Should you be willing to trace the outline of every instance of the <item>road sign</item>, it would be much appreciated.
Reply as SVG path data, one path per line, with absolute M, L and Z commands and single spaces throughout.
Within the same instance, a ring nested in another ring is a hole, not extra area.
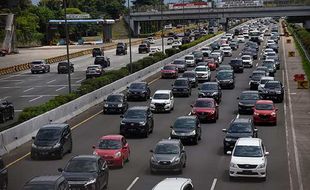
M 301 89 L 308 89 L 309 87 L 309 81 L 305 81 L 307 80 L 303 81 L 297 81 L 298 87 L 296 88 Z
M 91 14 L 67 14 L 66 18 L 67 16 L 67 19 L 87 19 L 91 18 L 90 15 Z

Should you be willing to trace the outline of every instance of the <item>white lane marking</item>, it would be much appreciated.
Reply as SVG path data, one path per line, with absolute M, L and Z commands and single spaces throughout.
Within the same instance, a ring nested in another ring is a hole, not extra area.
M 22 112 L 24 110 L 14 110 L 14 112 Z
M 15 86 L 11 87 L 13 86 L 5 87 L 7 86 L 4 86 L 0 87 L 0 88 L 7 89 L 12 89 L 17 88 L 18 89 L 22 87 L 18 86 Z
M 32 102 L 43 97 L 44 96 L 39 96 L 33 99 L 29 100 L 29 102 Z
M 81 79 L 75 82 L 77 83 L 81 83 L 84 79 L 85 78 Z
M 23 95 L 19 97 L 24 98 L 29 98 L 41 96 L 44 97 L 54 97 L 59 95 Z
M 28 89 L 27 89 L 22 92 L 27 92 L 34 89 L 33 87 Z
M 55 79 L 53 80 L 52 80 L 46 83 L 49 84 L 53 82 L 57 80 Z
M 190 117 L 191 113 L 191 112 L 189 112 L 188 114 Z
M 136 177 L 133 181 L 128 187 L 126 190 L 131 190 L 131 189 L 134 185 L 139 179 L 139 177 Z
M 217 182 L 217 178 L 214 178 L 212 185 L 210 189 L 210 190 L 214 190 Z
M 7 96 L 3 98 L 0 98 L 1 101 L 2 99 L 2 101 L 7 99 L 8 98 L 10 97 L 8 96 Z
M 56 91 L 59 91 L 67 87 L 64 87 L 66 86 L 56 89 Z
M 289 79 L 288 74 L 286 58 L 286 50 L 284 45 L 284 41 L 282 39 L 283 58 L 284 58 L 285 72 L 287 87 L 288 97 L 287 97 L 290 113 L 290 122 L 292 130 L 292 134 L 293 144 L 294 154 L 297 173 L 297 178 L 298 182 L 299 190 L 303 190 L 303 182 L 302 182 L 300 166 L 298 152 L 296 142 L 296 136 L 294 122 L 294 117 L 292 113 L 292 107 L 290 91 Z M 288 132 L 288 127 L 286 119 L 285 121 L 285 125 L 286 129 L 287 147 L 288 159 L 289 169 L 290 171 L 290 161 L 289 157 Z M 293 188 L 291 172 L 289 172 L 290 178 L 290 184 L 292 190 Z M 286 106 L 284 106 L 284 109 L 286 117 L 288 116 L 287 109 L 286 111 Z M 284 74 L 284 70 L 283 73 Z M 284 75 L 283 76 L 284 79 Z
M 23 80 L 0 80 L 0 82 L 23 82 Z
M 296 95 L 298 93 L 295 92 L 293 92 L 289 94 L 293 95 Z
M 256 63 L 256 68 L 258 65 L 258 63 Z
M 237 114 L 236 118 L 238 119 L 240 116 L 240 114 Z

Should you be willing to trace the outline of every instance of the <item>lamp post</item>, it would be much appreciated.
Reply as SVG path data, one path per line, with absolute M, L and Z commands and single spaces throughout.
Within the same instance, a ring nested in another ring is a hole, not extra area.
M 127 1 L 128 5 L 127 3 L 128 7 L 128 18 L 129 16 L 128 21 L 129 19 L 128 23 L 129 21 L 128 32 L 129 48 L 130 64 L 130 73 L 134 72 L 133 71 L 132 64 L 132 54 L 131 39 L 131 32 L 130 23 L 131 19 L 130 6 L 129 4 L 130 0 Z
M 183 12 L 183 33 L 185 37 L 185 21 L 184 10 L 185 4 L 184 0 L 183 1 L 182 5 L 183 4 L 182 8 Z
M 70 65 L 69 48 L 69 36 L 68 32 L 67 15 L 67 10 L 66 12 L 67 4 L 66 6 L 67 2 L 66 0 L 63 1 L 64 7 L 64 14 L 65 26 L 66 42 L 66 52 L 67 60 L 68 76 L 68 83 L 69 93 L 71 93 L 71 70 Z
M 163 18 L 163 8 L 164 0 L 162 0 L 161 5 L 160 3 L 161 15 L 161 32 L 162 46 L 162 51 L 165 55 L 164 42 L 164 33 Z

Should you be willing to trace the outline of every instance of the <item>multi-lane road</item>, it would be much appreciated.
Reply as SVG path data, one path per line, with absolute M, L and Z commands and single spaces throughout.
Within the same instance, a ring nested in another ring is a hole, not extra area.
M 186 145 L 185 149 L 188 155 L 187 162 L 187 167 L 183 170 L 183 174 L 162 174 L 154 175 L 150 173 L 149 166 L 150 151 L 159 140 L 169 137 L 170 127 L 178 116 L 187 115 L 191 109 L 190 105 L 195 101 L 198 96 L 197 88 L 192 91 L 191 97 L 187 98 L 176 98 L 175 107 L 171 113 L 158 114 L 154 114 L 155 127 L 153 133 L 147 138 L 130 138 L 128 141 L 131 147 L 131 154 L 130 161 L 121 169 L 111 169 L 108 189 L 117 190 L 126 190 L 131 184 L 132 190 L 143 190 L 150 189 L 158 182 L 167 177 L 188 177 L 192 179 L 196 190 L 217 189 L 230 189 L 234 190 L 247 189 L 257 190 L 266 189 L 279 189 L 283 190 L 290 189 L 287 149 L 286 148 L 285 117 L 283 103 L 277 104 L 278 112 L 278 122 L 277 126 L 258 126 L 258 137 L 263 139 L 265 145 L 270 154 L 267 168 L 268 172 L 266 182 L 254 179 L 239 179 L 232 181 L 229 180 L 228 170 L 230 158 L 231 157 L 223 154 L 223 141 L 224 135 L 221 128 L 227 128 L 231 120 L 236 117 L 252 117 L 249 115 L 237 115 L 237 98 L 243 90 L 249 90 L 249 76 L 258 64 L 259 60 L 254 62 L 254 67 L 250 69 L 245 69 L 244 73 L 240 74 L 236 74 L 236 87 L 232 90 L 223 90 L 223 97 L 219 107 L 220 111 L 219 120 L 215 123 L 202 124 L 202 139 L 198 145 Z M 94 116 L 85 120 L 78 124 L 74 119 L 68 123 L 75 123 L 73 134 L 73 152 L 65 157 L 61 160 L 50 160 L 32 161 L 29 156 L 16 162 L 9 167 L 9 190 L 17 190 L 21 188 L 25 182 L 34 176 L 42 175 L 57 174 L 57 168 L 64 167 L 67 161 L 74 155 L 87 154 L 92 154 L 92 145 L 96 144 L 99 137 L 109 134 L 119 134 L 120 115 L 106 115 L 99 113 Z M 149 80 L 152 93 L 159 89 L 171 89 L 172 79 L 155 79 L 153 78 Z M 232 54 L 234 55 L 230 58 L 225 57 L 223 64 L 227 64 L 231 58 L 240 56 L 240 52 L 244 45 L 240 45 L 239 49 Z M 283 81 L 283 65 L 281 65 L 281 69 L 276 72 L 276 79 Z M 149 105 L 150 101 L 145 102 L 130 102 L 130 106 L 137 105 Z M 29 143 L 18 150 L 21 152 L 26 152 L 30 150 Z M 284 59 L 282 46 L 279 52 L 280 60 Z M 51 93 L 51 89 L 46 91 L 44 87 L 44 93 Z M 47 77 L 45 81 L 54 79 Z M 262 59 L 261 48 L 259 54 Z M 39 87 L 35 92 L 40 92 Z M 214 71 L 211 78 L 214 79 Z M 67 80 L 64 75 L 63 81 Z M 98 112 L 100 107 L 95 108 Z M 282 44 L 280 40 L 278 44 Z M 84 59 L 89 60 L 89 57 Z

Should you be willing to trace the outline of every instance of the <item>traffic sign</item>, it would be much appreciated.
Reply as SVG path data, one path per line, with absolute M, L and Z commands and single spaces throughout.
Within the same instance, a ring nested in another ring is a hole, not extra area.
M 309 87 L 309 81 L 305 80 L 306 81 L 297 81 L 298 87 L 296 88 L 301 89 L 308 89 Z

